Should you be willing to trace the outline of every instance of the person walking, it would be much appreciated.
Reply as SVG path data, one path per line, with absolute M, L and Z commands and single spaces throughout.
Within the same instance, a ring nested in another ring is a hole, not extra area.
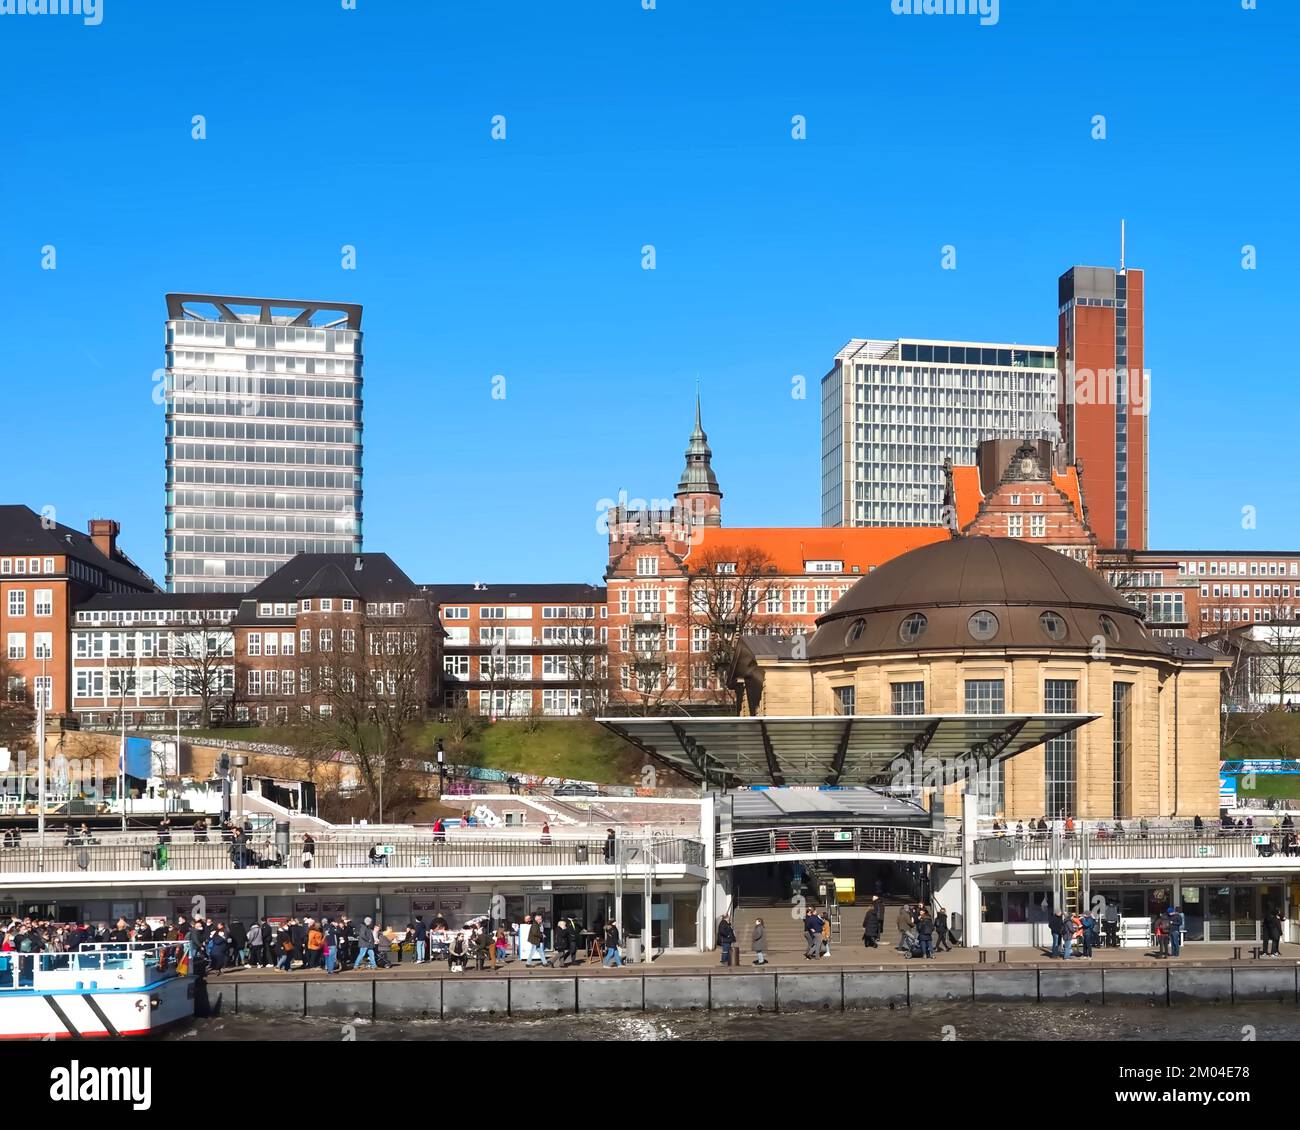
M 615 921 L 611 919 L 607 924 L 604 931 L 604 955 L 601 966 L 607 967 L 612 965 L 622 967 L 624 963 L 620 948 L 620 935 Z
M 262 924 L 255 919 L 252 925 L 247 930 L 247 942 L 249 953 L 249 963 L 254 967 L 260 968 L 263 964 L 262 931 Z
M 934 944 L 936 952 L 941 948 L 946 952 L 952 949 L 947 910 L 940 905 L 934 918 Z
M 615 832 L 613 828 L 607 828 L 606 838 L 603 847 L 603 860 L 606 865 L 613 865 L 616 859 L 616 843 Z
M 1063 921 L 1061 912 L 1054 910 L 1049 918 L 1048 924 L 1052 939 L 1050 958 L 1056 958 L 1062 950 L 1062 939 Z
M 822 948 L 820 957 L 830 957 L 831 935 L 831 922 L 829 913 L 822 919 L 821 942 Z
M 556 939 L 556 946 L 557 960 L 561 967 L 567 967 L 576 963 L 576 953 L 578 941 L 576 926 L 569 919 L 561 919 L 557 926 Z
M 368 957 L 372 969 L 378 969 L 375 952 L 376 936 L 372 918 L 366 917 L 357 931 L 357 939 L 358 949 L 357 956 L 353 969 L 359 970 Z
M 762 918 L 756 919 L 751 936 L 751 947 L 757 956 L 751 964 L 762 965 L 767 963 L 765 956 L 766 940 L 766 933 Z
M 822 921 L 812 909 L 807 908 L 804 919 L 804 933 L 806 941 L 805 959 L 814 959 L 819 957 Z
M 305 833 L 302 847 L 301 858 L 303 868 L 308 869 L 312 868 L 314 859 L 315 849 L 315 841 L 310 833 Z
M 721 965 L 728 967 L 731 963 L 731 950 L 736 941 L 736 935 L 728 914 L 724 914 L 720 921 L 718 929 L 718 937 L 721 949 Z

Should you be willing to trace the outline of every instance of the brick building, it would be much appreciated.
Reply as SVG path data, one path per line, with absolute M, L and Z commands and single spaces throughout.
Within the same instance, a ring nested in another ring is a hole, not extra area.
M 442 706 L 465 705 L 477 712 L 494 717 L 561 716 L 595 712 L 607 702 L 608 666 L 606 654 L 606 589 L 586 584 L 433 584 L 422 587 L 437 607 L 444 632 L 442 664 Z
M 78 605 L 72 630 L 72 711 L 87 725 L 103 724 L 156 725 L 171 721 L 177 709 L 185 726 L 223 719 L 269 723 L 297 720 L 307 712 L 321 716 L 408 696 L 421 712 L 440 702 L 441 636 L 432 599 L 384 554 L 299 554 L 248 593 L 100 594 Z
M 43 696 L 48 714 L 65 715 L 70 709 L 71 650 L 70 631 L 72 609 L 99 593 L 157 593 L 156 585 L 116 545 L 119 523 L 106 519 L 91 519 L 87 535 L 20 505 L 0 505 L 0 642 L 4 647 L 7 684 L 2 691 L 11 698 Z

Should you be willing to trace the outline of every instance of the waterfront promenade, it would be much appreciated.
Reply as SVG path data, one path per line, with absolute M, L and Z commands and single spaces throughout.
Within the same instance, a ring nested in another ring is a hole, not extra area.
M 1180 959 L 1159 959 L 1134 950 L 1099 951 L 1094 959 L 1051 960 L 1036 949 L 1010 950 L 1005 963 L 978 963 L 978 953 L 957 950 L 928 962 L 885 953 L 857 960 L 783 958 L 766 966 L 721 967 L 717 954 L 668 955 L 651 964 L 605 969 L 595 965 L 562 969 L 513 966 L 453 975 L 443 963 L 326 975 L 319 971 L 231 970 L 209 978 L 200 997 L 201 1014 L 302 1016 L 347 1019 L 442 1019 L 552 1015 L 605 1011 L 841 1011 L 939 1004 L 1139 1005 L 1158 1006 L 1267 1002 L 1294 1007 L 1300 1004 L 1300 952 L 1277 959 L 1233 960 L 1231 945 L 1205 944 L 1186 947 Z

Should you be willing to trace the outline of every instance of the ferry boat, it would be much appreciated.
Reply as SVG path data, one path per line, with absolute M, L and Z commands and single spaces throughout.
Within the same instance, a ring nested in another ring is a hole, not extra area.
M 184 944 L 172 943 L 108 943 L 84 945 L 74 952 L 52 953 L 0 952 L 0 1039 L 57 1039 L 112 1038 L 146 1035 L 195 1015 L 195 981 L 187 966 Z

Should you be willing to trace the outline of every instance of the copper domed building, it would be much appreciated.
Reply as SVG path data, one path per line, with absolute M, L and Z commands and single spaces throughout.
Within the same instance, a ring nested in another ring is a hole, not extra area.
M 1047 547 L 1013 539 L 957 537 L 903 554 L 862 578 L 823 616 L 810 638 L 745 637 L 737 658 L 736 679 L 744 714 L 774 716 L 1091 715 L 1079 728 L 996 763 L 981 806 L 1014 819 L 1061 813 L 1103 819 L 1215 812 L 1218 805 L 1220 656 L 1187 639 L 1156 638 L 1144 625 L 1140 614 L 1094 570 Z

